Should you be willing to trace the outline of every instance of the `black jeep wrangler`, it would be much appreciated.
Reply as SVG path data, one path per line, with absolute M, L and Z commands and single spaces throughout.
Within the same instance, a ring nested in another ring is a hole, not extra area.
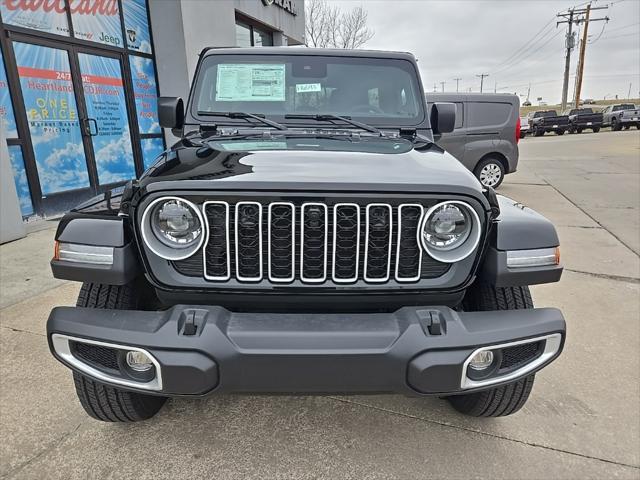
M 458 411 L 475 416 L 509 415 L 522 407 L 531 392 L 535 373 L 560 355 L 566 335 L 562 312 L 552 308 L 534 309 L 528 285 L 558 281 L 561 275 L 556 229 L 544 216 L 483 186 L 463 165 L 432 142 L 434 135 L 454 129 L 455 105 L 436 102 L 428 116 L 415 58 L 408 53 L 262 48 L 203 50 L 187 106 L 179 98 L 159 98 L 160 123 L 181 137 L 140 179 L 76 207 L 60 221 L 52 267 L 55 277 L 83 282 L 76 307 L 56 307 L 46 325 L 52 354 L 72 370 L 78 398 L 89 415 L 104 421 L 138 421 L 155 415 L 169 396 L 197 396 L 226 392 L 288 392 L 300 394 L 392 392 L 416 396 L 445 396 Z

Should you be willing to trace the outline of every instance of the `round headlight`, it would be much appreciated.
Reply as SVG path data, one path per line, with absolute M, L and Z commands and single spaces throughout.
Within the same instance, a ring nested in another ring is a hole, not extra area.
M 186 202 L 179 200 L 171 199 L 158 204 L 154 208 L 151 219 L 151 225 L 155 236 L 162 242 L 170 247 L 179 248 L 187 248 L 195 242 L 197 242 L 202 232 L 202 226 L 196 213 Z
M 435 209 L 427 219 L 423 231 L 423 235 L 425 242 L 433 248 L 439 250 L 450 250 L 457 247 L 467 239 L 472 227 L 472 223 L 469 215 L 465 210 L 454 204 L 443 204 Z
M 198 207 L 191 202 L 179 197 L 162 197 L 151 202 L 145 209 L 141 219 L 141 231 L 144 242 L 152 252 L 162 258 L 173 261 L 188 258 L 200 249 L 207 235 L 207 227 L 201 212 Z
M 451 263 L 459 261 L 469 256 L 476 248 L 480 239 L 480 219 L 474 209 L 466 203 L 459 201 L 449 201 L 435 205 L 426 212 L 419 230 L 419 239 L 422 246 L 432 258 L 442 262 Z

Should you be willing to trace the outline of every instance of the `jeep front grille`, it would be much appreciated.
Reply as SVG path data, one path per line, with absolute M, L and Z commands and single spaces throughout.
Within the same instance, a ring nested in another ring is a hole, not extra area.
M 308 284 L 319 284 L 330 281 L 336 284 L 347 284 L 362 281 L 373 284 L 380 284 L 394 280 L 401 283 L 415 282 L 425 278 L 436 278 L 447 272 L 449 264 L 439 262 L 424 254 L 418 244 L 417 235 L 420 220 L 427 206 L 415 203 L 393 205 L 385 203 L 372 203 L 361 205 L 355 203 L 285 202 L 271 202 L 239 201 L 234 204 L 221 201 L 205 201 L 202 206 L 208 226 L 209 238 L 202 250 L 188 259 L 172 262 L 177 271 L 188 276 L 202 276 L 210 282 L 223 282 L 233 279 L 242 282 L 268 281 L 275 284 L 284 284 L 298 281 Z

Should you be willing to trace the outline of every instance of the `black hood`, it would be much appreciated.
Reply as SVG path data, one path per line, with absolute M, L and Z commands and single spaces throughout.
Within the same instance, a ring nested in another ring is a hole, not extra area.
M 143 175 L 138 184 L 144 192 L 197 189 L 233 190 L 310 191 L 354 191 L 412 193 L 453 193 L 483 198 L 481 184 L 459 161 L 432 143 L 418 149 L 408 148 L 400 153 L 378 153 L 348 150 L 279 149 L 269 150 L 225 151 L 204 143 L 193 144 L 184 139 L 168 151 Z

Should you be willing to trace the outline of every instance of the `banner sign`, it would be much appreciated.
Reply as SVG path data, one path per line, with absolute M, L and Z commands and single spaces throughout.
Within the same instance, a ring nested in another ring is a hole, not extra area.
M 121 73 L 120 63 L 117 59 L 81 53 L 78 56 L 88 118 L 96 121 L 89 126 L 92 130 L 92 141 L 99 183 L 103 185 L 127 180 L 135 177 L 135 171 L 131 138 L 129 127 L 124 88 Z
M 4 133 L 6 138 L 14 138 L 18 137 L 13 108 L 11 100 L 10 92 L 2 55 L 0 50 L 0 128 L 4 128 Z
M 148 53 L 152 53 L 150 34 L 148 22 L 148 18 L 146 0 L 125 0 L 123 3 L 123 9 L 125 28 L 125 34 L 128 48 L 139 52 Z
M 69 31 L 64 0 L 0 0 L 0 12 L 4 23 L 25 28 L 33 29 L 53 34 L 69 36 Z
M 8 146 L 9 157 L 13 172 L 14 180 L 19 201 L 21 212 L 23 217 L 33 215 L 34 211 L 30 193 L 22 151 L 21 147 L 18 145 Z
M 118 0 L 70 0 L 69 2 L 73 25 L 74 37 L 86 40 L 122 48 L 124 47 L 123 42 L 118 3 Z
M 74 36 L 81 39 L 124 48 L 119 11 L 118 0 L 68 0 L 73 24 Z M 0 9 L 4 23 L 54 34 L 69 36 L 69 31 L 66 12 L 66 0 L 1 0 Z
M 153 59 L 130 55 L 130 64 L 134 95 L 139 128 L 140 134 L 161 133 L 162 131 L 158 120 L 157 105 L 157 89 L 153 63 Z
M 68 190 L 89 187 L 89 180 L 77 109 L 71 77 L 67 51 L 19 42 L 13 43 L 25 108 L 42 191 L 43 195 Z

